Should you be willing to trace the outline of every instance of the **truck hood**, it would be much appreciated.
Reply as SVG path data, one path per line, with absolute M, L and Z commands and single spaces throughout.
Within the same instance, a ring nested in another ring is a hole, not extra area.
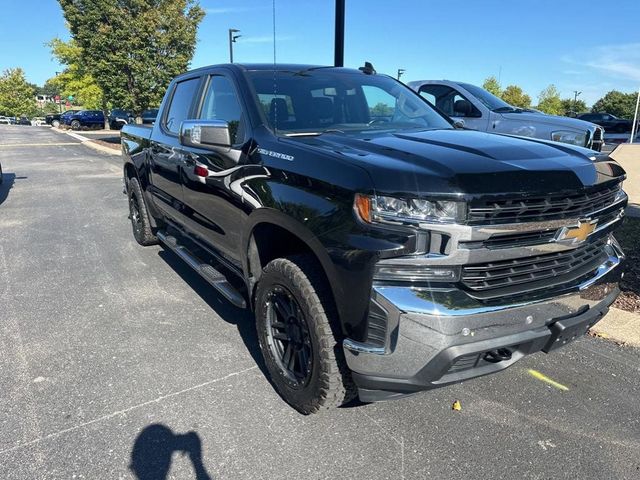
M 329 152 L 360 166 L 369 173 L 377 193 L 392 195 L 436 196 L 473 199 L 479 196 L 499 196 L 512 194 L 533 195 L 579 191 L 604 183 L 612 182 L 624 175 L 624 169 L 607 157 L 585 149 L 536 139 L 530 139 L 465 130 L 451 129 L 372 134 L 368 137 L 326 133 L 316 137 L 296 137 L 290 141 L 297 144 L 302 143 L 316 151 L 321 150 Z
M 596 125 L 586 121 L 574 118 L 546 114 L 542 113 L 527 112 L 523 112 L 517 113 L 500 113 L 502 117 L 511 121 L 536 124 L 543 124 L 551 126 L 557 126 L 558 130 L 562 129 L 583 132 L 594 129 Z

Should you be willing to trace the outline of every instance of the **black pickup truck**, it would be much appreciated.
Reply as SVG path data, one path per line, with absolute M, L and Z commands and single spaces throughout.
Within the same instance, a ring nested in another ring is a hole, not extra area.
M 603 317 L 618 294 L 619 266 L 624 256 L 611 231 L 621 222 L 628 197 L 620 187 L 626 172 L 605 154 L 564 144 L 460 129 L 407 86 L 366 66 L 358 70 L 300 65 L 232 65 L 210 66 L 182 74 L 171 82 L 153 127 L 125 125 L 122 131 L 125 185 L 135 239 L 143 246 L 160 242 L 183 259 L 231 303 L 254 311 L 259 343 L 274 386 L 285 400 L 304 414 L 344 403 L 358 395 L 362 402 L 390 399 L 505 369 L 529 353 L 552 351 L 581 335 Z

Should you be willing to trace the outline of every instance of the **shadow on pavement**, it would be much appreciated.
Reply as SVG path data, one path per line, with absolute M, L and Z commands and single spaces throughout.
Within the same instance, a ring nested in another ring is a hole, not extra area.
M 259 345 L 255 325 L 255 320 L 252 313 L 249 309 L 240 309 L 231 304 L 182 260 L 169 250 L 162 249 L 157 253 L 211 308 L 216 313 L 226 322 L 236 326 L 246 348 L 267 379 L 269 378 Z
M 18 177 L 13 173 L 3 173 L 3 180 L 0 186 L 0 205 L 8 198 L 9 192 L 13 186 L 16 180 L 25 179 L 28 177 Z
M 183 434 L 174 434 L 170 428 L 161 424 L 153 424 L 144 428 L 138 435 L 134 443 L 131 455 L 131 461 L 129 467 L 138 480 L 162 480 L 167 478 L 172 460 L 172 455 L 177 452 L 189 457 L 193 466 L 196 480 L 211 480 L 211 476 L 207 472 L 202 459 L 202 442 L 197 433 L 193 431 Z

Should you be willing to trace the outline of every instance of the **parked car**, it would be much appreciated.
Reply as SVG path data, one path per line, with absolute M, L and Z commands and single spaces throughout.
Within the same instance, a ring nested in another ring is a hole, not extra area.
M 9 125 L 10 123 L 10 119 L 4 116 L 0 116 L 0 124 Z
M 99 110 L 81 110 L 68 115 L 65 113 L 61 118 L 66 126 L 70 127 L 74 130 L 78 130 L 82 128 L 91 128 L 95 129 L 104 128 L 105 120 L 103 112 Z
M 605 113 L 586 113 L 584 114 L 578 115 L 578 118 L 587 121 L 597 124 L 604 128 L 605 132 L 622 133 L 626 133 L 631 131 L 633 122 L 630 120 L 619 118 L 611 114 Z
M 376 73 L 369 63 L 361 70 L 325 67 L 232 64 L 202 68 L 180 75 L 170 83 L 153 127 L 127 124 L 122 128 L 123 172 L 134 239 L 143 246 L 163 242 L 235 306 L 254 310 L 259 344 L 275 388 L 293 407 L 306 414 L 343 403 L 357 394 L 365 402 L 390 399 L 498 371 L 537 351 L 548 353 L 582 335 L 604 315 L 617 295 L 623 254 L 611 232 L 621 223 L 628 197 L 620 187 L 626 173 L 613 159 L 585 148 L 555 142 L 454 128 L 453 122 L 396 79 Z
M 61 115 L 63 114 L 49 114 L 45 116 L 45 123 L 54 127 L 59 127 L 61 123 Z
M 61 114 L 59 119 L 60 125 L 67 126 L 70 124 L 70 120 L 69 120 L 71 116 L 81 111 L 79 110 L 75 110 L 71 109 L 73 110 L 68 110 L 64 112 Z
M 18 125 L 26 125 L 31 126 L 31 122 L 30 119 L 24 116 L 17 118 L 16 123 Z
M 466 128 L 493 133 L 502 133 L 551 140 L 589 148 L 598 151 L 602 150 L 604 133 L 602 128 L 592 123 L 577 119 L 546 114 L 512 106 L 480 87 L 466 83 L 443 80 L 421 80 L 407 83 L 420 95 L 447 115 L 459 122 Z
M 109 115 L 109 124 L 111 129 L 120 129 L 126 124 L 131 123 L 135 123 L 135 118 L 132 112 L 127 110 L 119 109 L 112 109 Z
M 159 110 L 157 109 L 150 109 L 143 111 L 143 112 L 141 116 L 143 125 L 144 124 L 149 124 L 149 125 L 153 124 L 156 120 Z

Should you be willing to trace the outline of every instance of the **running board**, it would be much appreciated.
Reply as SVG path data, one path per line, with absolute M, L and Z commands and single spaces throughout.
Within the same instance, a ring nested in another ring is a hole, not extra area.
M 158 239 L 184 261 L 200 275 L 231 303 L 240 308 L 246 308 L 246 302 L 242 294 L 228 282 L 227 277 L 212 266 L 203 262 L 195 256 L 185 247 L 179 244 L 176 238 L 163 232 L 157 232 Z

